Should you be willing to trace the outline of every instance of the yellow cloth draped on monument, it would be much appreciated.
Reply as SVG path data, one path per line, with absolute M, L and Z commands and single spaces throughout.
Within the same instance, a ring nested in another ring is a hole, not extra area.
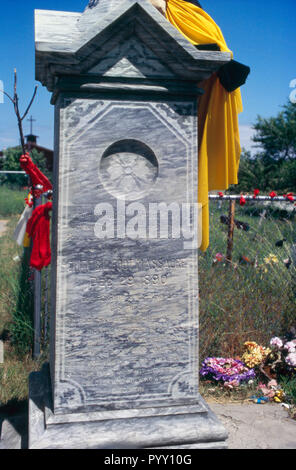
M 209 204 L 208 191 L 213 190 L 225 190 L 232 184 L 237 184 L 237 177 L 241 152 L 238 119 L 238 115 L 243 109 L 240 88 L 229 94 L 223 87 L 217 75 L 213 74 L 211 78 L 205 81 L 201 85 L 205 92 L 200 101 L 198 114 L 199 118 L 199 158 L 198 169 L 199 173 L 198 182 L 198 200 L 202 205 L 202 243 L 201 248 L 204 252 L 209 244 Z M 189 2 L 182 0 L 167 0 L 166 16 L 170 23 L 174 26 L 194 45 L 201 44 L 217 43 L 223 52 L 231 52 L 228 48 L 220 29 L 213 20 L 205 11 Z

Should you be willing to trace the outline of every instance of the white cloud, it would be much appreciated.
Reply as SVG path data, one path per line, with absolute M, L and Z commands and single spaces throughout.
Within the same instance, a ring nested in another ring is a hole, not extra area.
M 15 139 L 14 137 L 4 137 L 0 136 L 0 151 L 7 148 L 11 147 L 15 147 L 15 146 L 19 145 L 19 139 Z
M 240 125 L 239 127 L 240 133 L 241 147 L 244 148 L 252 153 L 255 153 L 257 149 L 258 150 L 255 146 L 256 145 L 252 140 L 253 135 L 254 137 L 255 131 L 252 126 L 253 125 Z

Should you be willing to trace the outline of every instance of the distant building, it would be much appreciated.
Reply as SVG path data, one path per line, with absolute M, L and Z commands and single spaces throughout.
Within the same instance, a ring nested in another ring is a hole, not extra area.
M 39 152 L 43 154 L 46 161 L 46 166 L 49 171 L 53 171 L 53 162 L 54 154 L 53 150 L 43 147 L 37 144 L 37 142 L 38 136 L 32 135 L 34 134 L 30 134 L 26 136 L 26 149 L 29 151 L 35 149 Z M 3 164 L 4 152 L 0 150 L 0 171 Z
M 53 171 L 53 162 L 54 154 L 53 150 L 48 149 L 37 144 L 37 142 L 38 136 L 31 134 L 28 135 L 24 137 L 26 137 L 26 147 L 28 151 L 32 151 L 30 150 L 35 149 L 39 152 L 43 154 L 46 160 L 46 166 L 49 171 Z

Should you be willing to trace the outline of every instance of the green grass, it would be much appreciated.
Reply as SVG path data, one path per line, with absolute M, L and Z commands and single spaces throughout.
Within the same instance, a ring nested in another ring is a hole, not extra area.
M 4 329 L 7 322 L 11 321 L 11 313 L 15 307 L 17 299 L 17 294 L 19 287 L 19 271 L 20 269 L 18 260 L 14 261 L 14 258 L 22 256 L 22 248 L 17 245 L 12 239 L 13 232 L 19 218 L 19 216 L 11 216 L 5 234 L 0 239 L 0 254 L 1 258 L 0 269 L 0 332 Z
M 281 376 L 279 382 L 285 392 L 286 397 L 285 401 L 296 407 L 296 377 L 292 378 Z
M 289 257 L 292 242 L 295 237 L 295 221 L 272 218 L 266 219 L 259 229 L 259 218 L 245 214 L 244 209 L 237 206 L 236 219 L 249 223 L 251 228 L 249 232 L 235 230 L 233 258 L 233 264 L 229 266 L 222 263 L 212 264 L 217 252 L 226 253 L 227 235 L 227 227 L 220 223 L 220 214 L 228 214 L 228 204 L 224 202 L 221 212 L 215 203 L 211 203 L 211 242 L 208 251 L 200 254 L 199 262 L 200 312 L 200 359 L 210 356 L 238 356 L 242 354 L 243 343 L 249 339 L 267 346 L 273 334 L 279 336 L 296 323 L 295 298 L 295 269 L 286 270 L 283 260 Z M 12 260 L 18 255 L 22 259 L 23 251 L 12 239 L 12 234 L 23 208 L 24 193 L 0 188 L 1 214 L 10 213 L 7 232 L 0 240 L 0 332 L 6 337 L 5 348 L 5 363 L 0 368 L 0 403 L 4 404 L 14 400 L 22 400 L 27 398 L 28 387 L 27 383 L 29 371 L 38 370 L 42 359 L 36 362 L 31 359 L 32 327 L 32 297 L 29 290 L 27 266 L 29 260 L 19 261 Z M 233 399 L 238 400 L 247 400 L 251 390 L 247 387 L 239 391 L 229 391 L 216 386 L 216 395 L 212 387 L 201 382 L 202 394 L 215 400 Z M 270 254 L 275 254 L 280 262 L 268 266 L 268 271 L 252 266 L 242 266 L 237 263 L 242 254 L 266 268 L 264 261 Z M 284 238 L 288 239 L 283 248 L 275 248 L 275 242 Z M 293 386 L 290 393 L 294 396 Z
M 12 237 L 13 232 L 17 223 L 19 216 L 11 216 L 5 235 L 0 238 L 0 253 L 2 261 L 0 265 L 0 333 L 8 330 L 11 343 L 19 354 L 25 354 L 29 352 L 31 348 L 33 339 L 33 298 L 32 285 L 29 280 L 30 275 L 28 250 L 24 250 L 16 244 Z
M 4 364 L 0 365 L 0 405 L 6 404 L 13 400 L 21 400 L 27 398 L 28 394 L 28 376 L 31 371 L 39 369 L 40 364 L 32 359 L 31 351 L 32 335 L 32 325 L 28 318 L 31 318 L 32 313 L 30 300 L 31 294 L 26 289 L 27 278 L 21 280 L 22 273 L 27 270 L 22 262 L 22 257 L 23 249 L 16 244 L 12 238 L 12 234 L 19 217 L 19 215 L 15 215 L 10 217 L 7 231 L 4 236 L 0 237 L 0 255 L 1 259 L 0 268 L 0 337 L 5 341 L 4 356 Z M 15 259 L 19 255 L 19 260 Z
M 0 405 L 5 405 L 15 401 L 27 400 L 28 395 L 28 377 L 30 372 L 38 370 L 46 358 L 46 350 L 38 361 L 32 359 L 33 327 L 33 286 L 29 279 L 30 275 L 28 250 L 18 246 L 12 236 L 24 206 L 24 199 L 27 195 L 27 192 L 0 187 L 0 201 L 6 207 L 0 206 L 2 215 L 8 222 L 6 233 L 0 239 L 0 337 L 4 342 L 4 364 L 0 365 Z M 43 278 L 43 293 L 45 283 Z
M 21 190 L 12 189 L 6 186 L 0 186 L 0 218 L 4 218 L 16 214 L 21 214 L 24 209 L 25 205 L 24 199 L 28 194 L 27 190 Z
M 207 252 L 200 254 L 199 265 L 200 276 L 199 280 L 200 294 L 200 360 L 208 356 L 227 356 L 232 357 L 242 354 L 244 342 L 248 340 L 256 341 L 267 346 L 273 335 L 280 335 L 286 332 L 291 326 L 296 324 L 295 291 L 295 281 L 296 277 L 295 268 L 287 269 L 283 261 L 290 256 L 291 245 L 295 236 L 295 223 L 290 220 L 266 219 L 259 228 L 259 217 L 244 216 L 244 210 L 237 205 L 236 219 L 249 223 L 250 227 L 250 232 L 244 232 L 235 228 L 234 240 L 233 263 L 229 266 L 223 263 L 212 264 L 217 252 L 226 254 L 227 240 L 227 226 L 220 224 L 220 215 L 228 215 L 228 204 L 224 203 L 220 211 L 216 203 L 212 203 L 210 213 L 210 246 Z M 258 267 L 251 265 L 244 266 L 239 264 L 240 255 L 248 257 L 252 261 L 257 261 Z M 275 264 L 266 265 L 265 260 L 271 254 L 275 255 L 279 262 Z M 288 239 L 283 248 L 276 248 L 275 242 L 284 238 Z
M 291 418 L 296 420 L 296 377 L 293 378 L 289 377 L 281 376 L 279 379 L 279 383 L 284 391 L 285 392 L 285 396 L 284 401 L 290 405 L 289 413 Z

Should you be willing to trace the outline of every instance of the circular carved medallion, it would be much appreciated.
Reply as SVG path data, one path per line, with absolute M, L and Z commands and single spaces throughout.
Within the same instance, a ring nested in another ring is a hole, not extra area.
M 157 178 L 159 169 L 157 160 L 154 154 L 150 148 L 141 142 L 134 140 L 123 140 L 116 143 L 109 147 L 103 155 L 100 166 L 100 178 L 105 189 L 113 196 L 119 199 L 131 200 L 131 201 L 140 199 L 149 193 Z

